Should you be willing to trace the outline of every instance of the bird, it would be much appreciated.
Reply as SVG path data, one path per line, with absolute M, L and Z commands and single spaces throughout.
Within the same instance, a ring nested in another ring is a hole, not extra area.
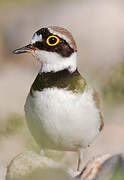
M 95 90 L 89 85 L 84 77 L 80 73 L 77 66 L 77 46 L 75 41 L 71 33 L 66 29 L 62 27 L 54 26 L 45 26 L 36 31 L 33 36 L 31 42 L 27 45 L 21 48 L 19 48 L 13 51 L 14 54 L 30 53 L 39 61 L 41 66 L 37 76 L 32 85 L 26 100 L 25 107 L 25 114 L 28 126 L 33 136 L 36 141 L 40 146 L 42 150 L 51 149 L 49 150 L 64 151 L 77 152 L 78 156 L 77 165 L 77 170 L 79 173 L 81 164 L 83 157 L 83 150 L 87 148 L 96 138 L 102 130 L 104 126 L 104 122 L 103 115 L 101 110 L 99 96 L 96 90 Z

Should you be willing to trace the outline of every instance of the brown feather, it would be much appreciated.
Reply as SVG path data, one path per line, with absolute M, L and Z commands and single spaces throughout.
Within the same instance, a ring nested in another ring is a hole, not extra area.
M 104 126 L 104 120 L 101 110 L 100 103 L 100 99 L 98 94 L 97 91 L 94 90 L 93 97 L 96 104 L 96 108 L 97 107 L 99 111 L 99 115 L 101 120 L 101 124 L 99 130 L 99 131 L 103 131 L 102 130 Z
M 77 51 L 77 47 L 74 39 L 70 32 L 64 28 L 63 28 L 56 26 L 52 26 L 48 27 L 59 33 L 65 35 L 69 40 L 70 38 L 70 46 L 75 50 L 73 51 Z

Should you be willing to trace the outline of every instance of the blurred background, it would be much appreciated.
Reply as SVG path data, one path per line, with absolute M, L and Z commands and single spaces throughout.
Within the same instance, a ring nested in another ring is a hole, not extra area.
M 89 147 L 85 153 L 85 161 L 96 155 L 107 153 L 117 153 L 124 152 L 124 0 L 64 0 L 60 1 L 54 0 L 0 0 L 0 163 L 7 165 L 13 157 L 25 150 L 32 150 L 36 152 L 40 152 L 40 149 L 33 139 L 26 125 L 24 114 L 24 104 L 31 85 L 37 74 L 40 66 L 36 60 L 31 55 L 23 55 L 17 56 L 12 54 L 12 50 L 27 44 L 30 42 L 33 33 L 45 25 L 55 25 L 64 27 L 71 31 L 76 40 L 78 48 L 78 64 L 81 74 L 85 76 L 90 83 L 97 89 L 101 97 L 102 109 L 104 113 L 105 125 L 104 129 L 95 142 Z M 74 164 L 76 158 L 76 154 L 68 153 L 62 153 L 46 152 L 47 156 L 51 156 L 58 161 L 62 161 L 68 165 L 66 166 Z

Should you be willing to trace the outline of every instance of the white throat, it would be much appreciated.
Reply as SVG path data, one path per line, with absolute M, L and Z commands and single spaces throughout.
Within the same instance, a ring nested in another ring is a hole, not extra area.
M 49 72 L 51 71 L 56 72 L 64 69 L 68 69 L 70 72 L 74 72 L 76 70 L 77 64 L 77 54 L 76 52 L 72 53 L 73 54 L 69 57 L 63 57 L 58 54 L 54 52 L 50 52 L 41 50 L 36 50 L 33 52 L 33 56 L 35 56 L 41 63 L 41 67 L 40 72 Z

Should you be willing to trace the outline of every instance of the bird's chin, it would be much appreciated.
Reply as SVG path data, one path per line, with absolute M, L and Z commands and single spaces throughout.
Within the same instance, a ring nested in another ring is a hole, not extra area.
M 42 63 L 41 64 L 43 63 L 43 58 L 41 54 L 38 50 L 34 50 L 32 53 L 32 54 L 35 58 L 37 60 Z

